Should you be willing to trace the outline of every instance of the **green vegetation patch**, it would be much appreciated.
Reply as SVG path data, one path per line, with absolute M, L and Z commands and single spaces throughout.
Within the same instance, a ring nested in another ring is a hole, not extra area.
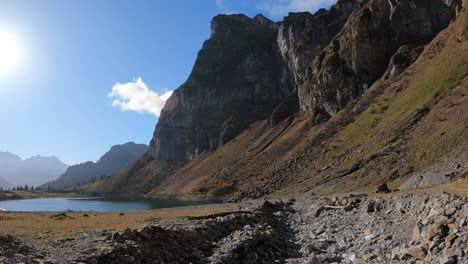
M 314 165 L 318 167 L 322 166 L 341 153 L 358 147 L 366 145 L 366 151 L 360 155 L 364 155 L 371 152 L 384 145 L 396 135 L 394 129 L 406 125 L 401 122 L 408 122 L 414 114 L 424 107 L 428 106 L 446 91 L 458 85 L 463 78 L 467 75 L 468 69 L 468 55 L 457 53 L 456 56 L 440 56 L 432 60 L 432 64 L 430 64 L 422 70 L 412 79 L 407 88 L 395 94 L 389 89 L 382 94 L 379 98 L 357 117 L 355 121 L 351 123 L 342 130 L 332 144 L 332 147 L 322 156 L 315 160 Z M 437 146 L 440 151 L 433 152 L 446 151 L 447 144 L 441 142 Z M 373 145 L 370 144 L 372 136 L 378 136 L 379 140 Z M 461 133 L 460 129 L 456 129 L 451 132 L 455 137 Z M 427 140 L 439 140 L 435 138 Z
M 381 121 L 378 126 L 381 129 L 385 129 L 388 125 L 404 119 L 417 110 L 428 104 L 445 91 L 454 87 L 465 77 L 468 71 L 467 55 L 465 53 L 463 56 L 449 57 L 442 58 L 427 67 L 428 68 L 413 80 L 408 88 L 402 91 L 383 116 Z

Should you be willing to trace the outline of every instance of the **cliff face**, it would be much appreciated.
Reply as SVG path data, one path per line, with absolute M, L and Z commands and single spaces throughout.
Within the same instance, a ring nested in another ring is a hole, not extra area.
M 213 19 L 211 25 L 212 31 L 210 39 L 203 44 L 188 80 L 173 93 L 163 109 L 150 146 L 150 152 L 156 159 L 180 161 L 190 160 L 195 156 L 207 150 L 212 150 L 233 138 L 254 121 L 267 118 L 275 107 L 292 91 L 293 87 L 289 78 L 289 74 L 279 54 L 276 39 L 278 29 L 277 24 L 260 15 L 252 19 L 242 15 L 219 15 Z
M 449 24 L 450 20 L 455 17 L 457 7 L 461 6 L 461 1 L 426 0 L 412 1 L 380 0 L 371 0 L 351 16 L 341 31 L 319 55 L 310 66 L 310 70 L 306 73 L 304 85 L 299 87 L 300 108 L 305 111 L 322 113 L 328 116 L 334 115 L 359 96 L 385 72 L 391 56 L 400 46 L 410 44 L 424 45 Z
M 143 158 L 108 179 L 88 186 L 88 190 L 99 192 L 120 192 L 151 195 L 244 196 L 256 197 L 274 192 L 280 194 L 289 190 L 316 190 L 327 192 L 339 189 L 348 191 L 388 180 L 403 179 L 415 171 L 432 164 L 452 150 L 455 142 L 465 144 L 466 138 L 460 126 L 466 104 L 462 102 L 449 111 L 444 110 L 456 96 L 447 92 L 453 90 L 463 94 L 463 88 L 457 88 L 466 76 L 466 10 L 462 9 L 460 0 L 341 0 L 329 10 L 320 10 L 316 14 L 302 13 L 291 13 L 281 22 L 275 23 L 259 15 L 252 19 L 242 15 L 216 16 L 212 22 L 212 34 L 200 51 L 193 69 L 187 81 L 175 91 L 164 107 L 148 152 Z M 426 119 L 439 123 L 432 110 L 458 113 L 449 116 L 450 121 L 434 128 Z M 420 149 L 430 145 L 429 139 L 437 141 L 434 130 L 445 138 L 427 153 Z M 455 19 L 451 27 L 441 33 Z M 418 138 L 415 133 L 428 136 Z
M 190 160 L 207 150 L 213 150 L 236 136 L 255 121 L 266 119 L 273 113 L 273 125 L 297 111 L 299 103 L 295 90 L 302 82 L 308 65 L 339 31 L 352 11 L 359 7 L 358 0 L 341 1 L 329 10 L 321 10 L 316 14 L 304 13 L 290 14 L 284 21 L 277 24 L 260 15 L 251 19 L 243 15 L 220 15 L 214 18 L 211 25 L 212 33 L 210 39 L 205 42 L 199 53 L 193 69 L 187 81 L 173 93 L 163 109 L 152 140 L 150 153 L 157 159 L 179 161 Z M 276 108 L 284 99 L 283 108 Z
M 280 24 L 277 40 L 283 60 L 287 62 L 296 85 L 300 89 L 304 84 L 306 71 L 317 55 L 321 53 L 324 47 L 328 45 L 338 32 L 340 31 L 350 15 L 353 11 L 360 7 L 360 1 L 356 0 L 340 1 L 328 10 L 322 9 L 313 15 L 307 12 L 299 13 L 289 13 Z
M 305 78 L 309 66 L 315 58 L 338 32 L 339 32 L 347 20 L 350 14 L 359 7 L 361 1 L 355 0 L 344 1 L 340 0 L 328 10 L 322 9 L 313 15 L 307 12 L 297 13 L 290 13 L 280 24 L 277 39 L 278 46 L 283 60 L 287 65 L 294 85 L 294 92 L 289 95 L 274 111 L 270 117 L 270 123 L 273 127 L 286 118 L 299 111 L 299 107 L 300 101 L 298 95 L 298 91 L 304 90 Z
M 243 15 L 219 15 L 212 20 L 212 35 L 205 43 L 199 53 L 193 69 L 187 81 L 175 91 L 163 109 L 150 146 L 150 154 L 157 159 L 179 161 L 187 161 L 206 151 L 213 150 L 236 136 L 255 121 L 272 117 L 270 124 L 274 125 L 299 110 L 313 113 L 316 124 L 327 120 L 359 96 L 384 73 L 391 57 L 401 45 L 426 43 L 450 23 L 461 3 L 454 1 L 433 0 L 427 1 L 398 1 L 378 0 L 364 1 L 340 1 L 329 10 L 321 10 L 313 15 L 309 13 L 293 13 L 277 24 L 260 15 L 251 19 Z

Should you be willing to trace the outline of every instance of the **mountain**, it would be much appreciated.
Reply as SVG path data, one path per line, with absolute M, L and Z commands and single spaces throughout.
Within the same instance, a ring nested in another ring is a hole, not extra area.
M 147 153 L 140 159 L 109 178 L 85 186 L 84 190 L 96 192 L 156 196 L 253 197 L 303 192 L 331 193 L 345 191 L 364 191 L 386 182 L 393 186 L 399 186 L 408 179 L 442 173 L 452 180 L 467 175 L 467 124 L 468 24 L 467 13 L 460 0 L 391 1 L 385 0 L 341 0 L 328 10 L 321 9 L 316 13 L 291 13 L 280 22 L 275 23 L 260 15 L 250 19 L 243 15 L 218 15 L 211 22 L 211 38 L 203 44 L 190 75 L 168 100 L 162 111 Z
M 28 185 L 37 186 L 57 177 L 66 170 L 68 166 L 55 157 L 51 157 L 35 156 L 25 160 L 23 160 L 19 157 L 9 152 L 0 152 L 0 177 L 5 181 L 0 182 L 0 186 L 8 188 L 12 185 Z
M 0 177 L 0 188 L 5 189 L 9 189 L 13 187 L 13 184 L 10 183 L 4 179 Z
M 121 169 L 142 156 L 147 150 L 148 146 L 143 144 L 136 144 L 131 142 L 121 145 L 115 145 L 96 162 L 89 161 L 76 165 L 70 167 L 56 179 L 39 186 L 42 188 L 48 188 L 59 189 L 67 187 L 76 187 L 95 180 L 100 177 L 109 176 Z

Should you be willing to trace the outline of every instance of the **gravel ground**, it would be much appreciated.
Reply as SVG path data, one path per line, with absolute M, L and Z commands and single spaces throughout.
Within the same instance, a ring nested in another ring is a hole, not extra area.
M 127 229 L 121 232 L 97 231 L 86 236 L 69 239 L 54 240 L 40 244 L 6 235 L 0 237 L 0 263 L 445 263 L 468 263 L 467 227 L 468 209 L 468 198 L 445 194 L 406 194 L 371 197 L 360 194 L 350 194 L 337 197 L 326 197 L 306 196 L 283 200 L 257 200 L 241 203 L 239 211 L 199 217 L 156 220 L 141 229 Z

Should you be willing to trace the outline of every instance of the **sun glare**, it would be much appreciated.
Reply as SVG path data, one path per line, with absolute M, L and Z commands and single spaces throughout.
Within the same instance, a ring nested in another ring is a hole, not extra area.
M 5 31 L 0 31 L 0 74 L 4 74 L 10 72 L 18 65 L 20 52 L 18 44 L 15 36 Z

